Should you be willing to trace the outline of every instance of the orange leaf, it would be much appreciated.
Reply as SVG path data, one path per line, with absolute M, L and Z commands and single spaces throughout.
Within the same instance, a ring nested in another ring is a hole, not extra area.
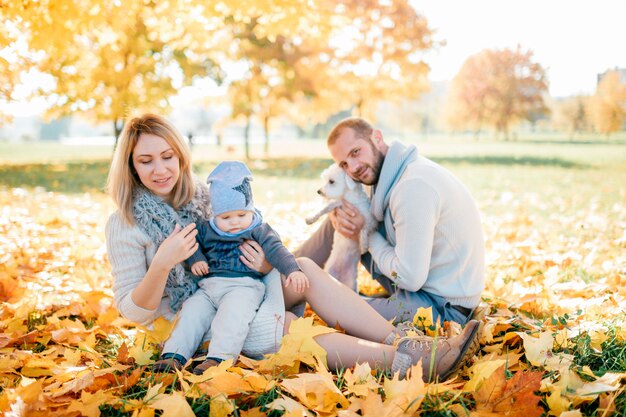
M 500 368 L 492 373 L 490 377 L 484 380 L 477 392 L 473 394 L 476 401 L 476 407 L 477 411 L 497 412 L 506 412 L 508 417 L 530 417 L 539 416 L 543 413 L 543 409 L 538 405 L 540 398 L 534 392 L 539 390 L 543 373 L 539 372 L 518 372 L 509 380 L 505 380 L 504 365 Z
M 117 362 L 124 364 L 130 365 L 134 365 L 135 359 L 131 357 L 130 358 L 130 353 L 127 344 L 124 342 L 120 347 L 118 351 L 118 354 L 116 358 Z

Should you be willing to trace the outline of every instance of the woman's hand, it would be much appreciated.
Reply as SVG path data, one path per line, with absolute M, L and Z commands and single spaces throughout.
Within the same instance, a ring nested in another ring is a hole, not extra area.
M 182 228 L 177 224 L 172 232 L 162 243 L 158 249 L 152 263 L 158 262 L 158 265 L 169 272 L 175 265 L 182 262 L 190 257 L 198 248 L 198 244 L 196 240 L 197 231 L 195 223 L 191 223 L 184 228 Z
M 169 273 L 174 266 L 190 257 L 198 249 L 198 244 L 196 241 L 197 230 L 195 224 L 193 223 L 181 229 L 181 227 L 177 224 L 172 232 L 162 243 L 159 247 L 143 279 L 137 287 L 131 292 L 131 299 L 138 307 L 149 310 L 155 310 L 159 305 L 163 296 Z
M 242 254 L 239 258 L 247 267 L 262 274 L 268 274 L 273 268 L 267 261 L 263 250 L 257 242 L 253 240 L 246 240 L 239 248 Z
M 333 226 L 340 234 L 349 239 L 357 241 L 359 240 L 359 234 L 365 222 L 363 215 L 358 210 L 355 206 L 345 200 L 342 201 L 342 206 L 335 209 L 329 214 L 329 217 Z

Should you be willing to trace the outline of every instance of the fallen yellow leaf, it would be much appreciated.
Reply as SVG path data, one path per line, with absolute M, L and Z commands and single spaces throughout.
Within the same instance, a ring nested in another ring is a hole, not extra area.
M 162 417 L 195 417 L 195 414 L 187 402 L 184 395 L 180 392 L 175 392 L 169 395 L 161 394 L 158 399 L 150 403 L 149 407 L 162 410 Z

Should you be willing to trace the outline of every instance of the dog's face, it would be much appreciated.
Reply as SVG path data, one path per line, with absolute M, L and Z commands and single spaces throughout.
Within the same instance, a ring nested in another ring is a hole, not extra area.
M 318 194 L 330 200 L 338 199 L 345 195 L 350 190 L 354 190 L 356 184 L 338 165 L 334 164 L 322 172 L 321 177 L 324 182 L 324 186 L 317 191 Z

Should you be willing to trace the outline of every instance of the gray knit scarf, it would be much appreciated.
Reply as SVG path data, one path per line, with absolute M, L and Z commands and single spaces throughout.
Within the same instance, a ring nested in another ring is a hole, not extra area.
M 391 195 L 391 191 L 401 176 L 408 164 L 416 159 L 418 155 L 417 148 L 413 145 L 407 146 L 399 142 L 393 142 L 389 147 L 383 163 L 379 178 L 376 185 L 374 186 L 371 204 L 371 211 L 377 221 L 382 222 L 384 218 L 384 214 L 388 206 Z
M 196 187 L 196 193 L 190 202 L 176 210 L 160 198 L 142 186 L 137 189 L 133 197 L 133 216 L 138 226 L 155 244 L 157 249 L 171 233 L 177 223 L 182 227 L 194 222 L 202 221 L 210 217 L 209 196 L 208 187 L 197 180 Z M 164 293 L 169 297 L 172 311 L 177 312 L 180 308 L 184 300 L 193 294 L 197 288 L 197 279 L 184 268 L 182 264 L 178 264 L 169 272 Z

